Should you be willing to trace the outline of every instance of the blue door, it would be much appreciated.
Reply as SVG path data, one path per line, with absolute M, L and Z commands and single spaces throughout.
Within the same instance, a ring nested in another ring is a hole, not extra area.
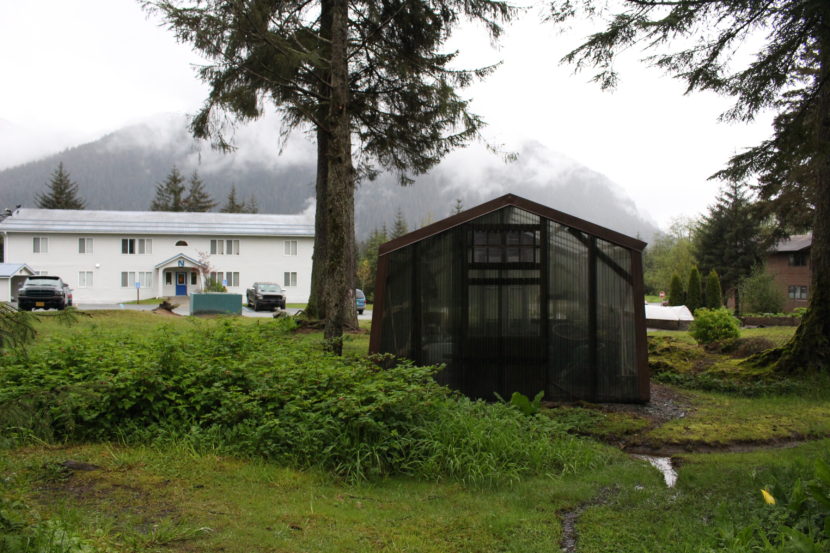
M 187 296 L 187 273 L 183 272 L 176 272 L 176 296 Z

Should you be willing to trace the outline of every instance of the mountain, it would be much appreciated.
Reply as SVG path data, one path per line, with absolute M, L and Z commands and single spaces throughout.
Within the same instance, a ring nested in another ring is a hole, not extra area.
M 188 134 L 185 117 L 168 115 L 108 134 L 102 138 L 35 161 L 0 171 L 0 208 L 35 205 L 34 196 L 44 190 L 52 172 L 62 160 L 89 209 L 148 210 L 157 183 L 163 180 L 175 164 L 186 176 L 197 169 L 207 190 L 222 206 L 233 184 L 241 201 L 254 197 L 262 213 L 296 213 L 309 209 L 313 200 L 316 147 L 302 136 L 291 138 L 280 147 L 277 120 L 268 118 L 237 130 L 234 137 L 237 149 L 227 155 L 214 150 L 205 141 L 197 141 Z M 412 229 L 448 216 L 459 198 L 465 208 L 510 192 L 647 241 L 656 232 L 656 226 L 641 214 L 622 189 L 606 177 L 533 141 L 522 144 L 516 161 L 507 163 L 479 146 L 452 153 L 442 164 L 407 187 L 400 187 L 392 175 L 384 174 L 375 180 L 360 182 L 356 196 L 357 235 L 360 239 L 384 223 L 390 228 L 399 208 Z

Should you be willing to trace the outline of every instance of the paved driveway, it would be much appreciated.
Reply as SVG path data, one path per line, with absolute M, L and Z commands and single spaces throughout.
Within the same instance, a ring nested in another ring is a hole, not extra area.
M 147 311 L 151 311 L 158 306 L 155 304 L 131 304 L 125 303 L 117 304 L 113 303 L 111 304 L 80 304 L 76 306 L 80 311 L 95 310 L 118 310 L 122 309 L 126 310 Z M 243 305 L 242 310 L 242 316 L 260 318 L 269 318 L 273 317 L 273 312 L 269 311 L 254 311 Z M 186 303 L 174 309 L 175 313 L 185 316 L 190 315 L 189 304 Z M 372 315 L 372 311 L 366 310 L 362 315 L 358 315 L 358 320 L 371 320 Z M 300 310 L 296 308 L 287 308 L 286 311 L 289 315 L 294 315 Z

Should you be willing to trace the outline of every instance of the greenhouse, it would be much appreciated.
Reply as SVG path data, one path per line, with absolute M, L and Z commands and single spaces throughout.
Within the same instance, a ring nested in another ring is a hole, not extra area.
M 383 244 L 379 251 L 370 351 L 412 359 L 419 364 L 441 364 L 446 367 L 437 374 L 438 381 L 471 397 L 492 400 L 519 392 L 531 397 L 543 390 L 545 400 L 620 402 L 645 402 L 650 398 L 643 296 L 642 257 L 644 242 L 516 196 L 508 194 Z

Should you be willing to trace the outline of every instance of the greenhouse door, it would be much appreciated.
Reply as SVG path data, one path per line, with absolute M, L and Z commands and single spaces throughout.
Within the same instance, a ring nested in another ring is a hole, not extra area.
M 467 316 L 463 347 L 464 373 L 464 387 L 469 395 L 486 399 L 495 399 L 494 392 L 508 400 L 514 391 L 531 397 L 546 388 L 546 351 L 543 326 L 541 278 L 542 261 L 540 251 L 541 225 L 474 225 L 468 236 L 472 241 L 471 255 L 467 267 Z

